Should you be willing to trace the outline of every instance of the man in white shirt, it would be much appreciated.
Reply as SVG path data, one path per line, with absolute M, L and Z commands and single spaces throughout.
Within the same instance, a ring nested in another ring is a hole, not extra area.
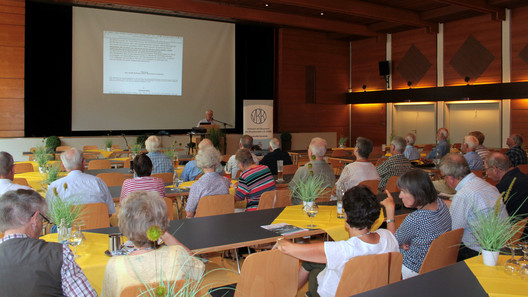
M 200 127 L 201 124 L 210 125 L 217 124 L 217 123 L 213 118 L 213 111 L 211 110 L 207 110 L 205 113 L 206 117 L 198 122 L 196 126 L 196 127 Z
M 226 165 L 226 171 L 231 171 L 232 174 L 232 178 L 235 178 L 239 170 L 237 161 L 235 159 L 235 155 L 232 155 L 228 161 Z M 249 150 L 253 147 L 253 139 L 251 136 L 247 135 L 243 135 L 240 139 L 239 145 L 239 149 L 241 149 L 245 148 Z M 258 165 L 259 161 L 256 155 L 252 153 L 251 153 L 254 163 Z
M 4 194 L 5 192 L 10 191 L 21 189 L 25 189 L 30 190 L 31 188 L 26 186 L 15 184 L 13 183 L 14 175 L 14 161 L 13 157 L 9 153 L 2 151 L 0 154 L 0 196 Z
M 61 198 L 75 199 L 75 204 L 105 203 L 108 207 L 110 216 L 116 212 L 112 197 L 107 186 L 102 179 L 89 174 L 83 173 L 84 167 L 84 160 L 82 151 L 76 148 L 73 148 L 61 154 L 61 159 L 64 167 L 69 172 L 67 176 L 52 182 L 49 186 L 45 197 L 49 201 L 55 198 L 55 188 L 58 195 Z

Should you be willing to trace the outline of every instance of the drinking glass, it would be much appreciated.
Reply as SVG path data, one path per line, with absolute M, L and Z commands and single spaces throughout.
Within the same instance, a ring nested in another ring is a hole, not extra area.
M 283 160 L 277 160 L 277 166 L 278 180 L 276 180 L 281 182 L 284 181 L 283 176 Z
M 520 267 L 523 267 L 524 265 L 528 265 L 528 239 L 527 241 L 523 241 L 518 245 L 521 247 L 523 254 L 524 255 L 520 258 L 518 260 Z
M 179 192 L 181 191 L 180 186 L 183 182 L 181 179 L 180 180 L 177 173 L 175 170 L 173 177 L 173 187 L 174 185 L 173 191 Z
M 313 228 L 317 227 L 317 226 L 313 224 L 313 217 L 315 217 L 317 215 L 318 211 L 318 207 L 313 201 L 311 205 L 307 204 L 304 208 L 304 210 L 309 218 L 310 218 L 310 224 L 306 226 L 309 228 Z
M 75 224 L 72 224 L 72 231 L 68 239 L 68 243 L 74 247 L 74 256 L 75 258 L 79 258 L 81 256 L 77 254 L 76 250 L 77 246 L 81 243 L 83 239 L 83 235 L 81 229 L 81 225 L 77 223 L 73 223 Z
M 510 248 L 511 254 L 511 259 L 507 260 L 504 265 L 504 269 L 507 274 L 515 274 L 519 272 L 520 270 L 520 266 L 518 261 L 514 258 L 515 256 L 515 250 L 519 249 L 519 245 L 517 244 L 511 244 L 507 246 Z

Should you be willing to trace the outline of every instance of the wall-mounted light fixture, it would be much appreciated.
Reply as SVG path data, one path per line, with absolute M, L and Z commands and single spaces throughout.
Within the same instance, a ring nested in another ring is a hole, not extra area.
M 363 84 L 362 87 L 363 91 L 366 92 L 367 85 L 365 84 Z
M 464 80 L 467 84 L 468 85 L 469 85 L 470 77 L 466 76 L 464 79 Z
M 410 89 L 412 88 L 412 83 L 413 85 L 412 81 L 408 81 L 407 84 Z

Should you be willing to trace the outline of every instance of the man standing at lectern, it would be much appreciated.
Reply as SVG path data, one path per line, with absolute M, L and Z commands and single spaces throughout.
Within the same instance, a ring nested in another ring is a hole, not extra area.
M 200 127 L 201 124 L 205 124 L 210 125 L 218 124 L 213 118 L 213 111 L 211 110 L 206 110 L 205 114 L 206 116 L 205 118 L 201 120 L 197 123 L 197 127 Z

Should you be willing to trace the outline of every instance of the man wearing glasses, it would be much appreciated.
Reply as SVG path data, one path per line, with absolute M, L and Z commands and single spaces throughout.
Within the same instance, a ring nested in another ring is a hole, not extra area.
M 43 214 L 47 209 L 46 201 L 35 191 L 19 189 L 15 191 L 9 191 L 0 197 L 0 232 L 4 232 L 4 237 L 0 239 L 0 283 L 3 296 L 98 296 L 88 281 L 81 269 L 74 260 L 74 256 L 68 246 L 57 243 L 48 242 L 39 239 L 43 224 L 43 220 L 49 221 Z

